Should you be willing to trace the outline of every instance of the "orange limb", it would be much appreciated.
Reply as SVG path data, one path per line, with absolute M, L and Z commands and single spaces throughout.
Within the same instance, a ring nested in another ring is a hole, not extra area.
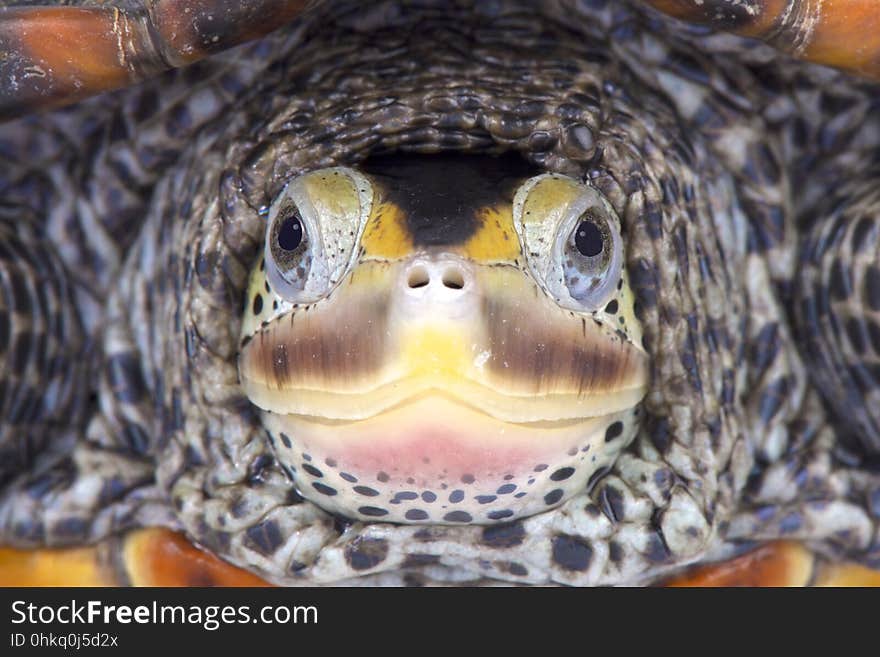
M 849 70 L 871 78 L 880 79 L 880 14 L 876 0 L 766 0 L 759 3 L 745 3 L 728 0 L 646 0 L 649 4 L 666 13 L 683 20 L 709 25 L 714 28 L 764 40 L 779 49 L 806 60 Z
M 93 7 L 0 7 L 0 120 L 13 118 L 34 110 L 60 106 L 109 90 L 139 82 L 170 68 L 186 65 L 214 53 L 267 34 L 288 22 L 305 8 L 306 0 L 242 0 L 236 3 L 217 0 L 145 0 L 142 11 L 126 10 L 111 6 Z
M 134 532 L 126 538 L 123 555 L 131 584 L 137 586 L 164 586 L 171 587 L 194 586 L 270 586 L 265 581 L 255 575 L 224 562 L 215 556 L 196 547 L 180 534 L 164 529 L 147 529 Z
M 114 586 L 120 583 L 112 569 L 101 561 L 98 548 L 92 547 L 82 548 L 27 550 L 20 550 L 9 548 L 0 548 L 0 586 L 40 587 L 45 586 Z
M 813 554 L 797 543 L 779 542 L 761 546 L 750 552 L 725 562 L 697 566 L 665 582 L 665 586 L 676 587 L 738 587 L 753 586 L 776 587 L 799 587 L 808 585 L 812 574 L 813 564 Z
M 801 544 L 790 542 L 776 542 L 761 546 L 750 552 L 725 562 L 696 566 L 666 581 L 663 585 L 673 587 L 742 587 L 746 586 L 779 587 L 826 586 L 833 587 L 880 587 L 880 572 L 851 562 L 831 563 L 823 561 Z
M 132 532 L 121 539 L 112 539 L 95 546 L 79 548 L 24 550 L 0 547 L 0 586 L 161 586 L 172 587 L 195 586 L 268 586 L 266 582 L 257 576 L 235 567 L 196 547 L 180 534 L 164 529 L 152 528 Z
M 123 538 L 107 541 L 97 546 L 78 548 L 27 550 L 0 548 L 0 586 L 162 586 L 173 587 L 196 586 L 270 586 L 267 582 L 196 547 L 180 534 L 166 529 L 152 528 L 132 532 Z M 725 562 L 695 566 L 663 583 L 669 587 L 729 587 L 740 586 L 785 587 L 818 586 L 843 587 L 880 587 L 880 572 L 852 563 L 823 563 L 801 544 L 790 542 L 777 542 L 761 546 L 750 552 Z

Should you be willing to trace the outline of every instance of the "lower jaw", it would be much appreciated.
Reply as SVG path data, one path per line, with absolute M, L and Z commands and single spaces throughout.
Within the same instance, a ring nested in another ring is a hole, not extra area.
M 610 466 L 635 433 L 634 410 L 575 421 L 514 424 L 500 421 L 453 401 L 432 395 L 390 410 L 372 419 L 350 422 L 333 422 L 309 417 L 263 413 L 263 419 L 280 462 L 286 466 L 303 496 L 328 511 L 359 520 L 435 524 L 487 524 L 507 521 L 545 511 L 586 490 L 592 476 Z M 618 421 L 624 428 L 611 442 L 606 442 L 606 427 Z

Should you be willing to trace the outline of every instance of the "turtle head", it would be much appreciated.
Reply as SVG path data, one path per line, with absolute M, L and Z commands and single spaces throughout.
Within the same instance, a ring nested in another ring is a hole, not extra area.
M 261 412 L 274 452 L 306 497 L 328 510 L 364 520 L 435 523 L 490 523 L 545 511 L 586 488 L 592 476 L 608 467 L 637 431 L 637 406 L 647 390 L 648 367 L 625 270 L 619 218 L 597 190 L 574 179 L 552 174 L 534 175 L 518 157 L 392 155 L 366 163 L 361 169 L 331 168 L 309 172 L 291 180 L 270 207 L 264 252 L 251 272 L 238 367 L 244 391 Z

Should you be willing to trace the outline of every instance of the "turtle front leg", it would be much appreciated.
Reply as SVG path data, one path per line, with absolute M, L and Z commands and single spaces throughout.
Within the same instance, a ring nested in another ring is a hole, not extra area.
M 880 586 L 880 572 L 850 562 L 830 563 L 798 542 L 780 541 L 766 544 L 726 561 L 696 566 L 663 582 L 667 587 L 706 587 L 759 586 L 763 587 L 844 586 Z
M 0 544 L 24 546 L 65 545 L 95 540 L 133 524 L 142 511 L 152 509 L 153 465 L 148 456 L 105 436 L 116 436 L 109 418 L 97 409 L 97 388 L 91 380 L 99 349 L 85 334 L 79 310 L 74 301 L 70 274 L 31 211 L 18 205 L 0 203 L 0 417 Z M 111 375 L 110 387 L 126 395 L 122 379 Z M 160 512 L 147 511 L 159 519 Z
M 800 276 L 796 309 L 801 334 L 809 348 L 804 351 L 812 357 L 816 382 L 826 398 L 836 410 L 845 428 L 868 453 L 880 455 L 880 186 L 880 166 L 865 176 L 838 186 L 830 197 L 815 213 L 814 225 L 802 245 Z
M 89 350 L 74 304 L 65 269 L 53 246 L 44 238 L 32 213 L 22 206 L 0 203 L 0 419 L 0 487 L 33 464 L 49 445 L 50 440 L 67 441 L 83 423 L 85 407 L 88 401 L 83 393 L 88 361 L 85 355 Z
M 0 60 L 0 120 L 10 119 L 36 109 L 43 109 L 65 105 L 102 92 L 137 83 L 168 69 L 183 66 L 230 47 L 263 36 L 288 22 L 305 8 L 306 0 L 245 0 L 238 2 L 207 0 L 192 2 L 181 0 L 145 0 L 143 10 L 132 11 L 110 6 L 88 8 L 37 6 L 0 9 L 0 50 L 5 54 Z
M 755 0 L 708 0 L 697 2 L 690 0 L 647 0 L 647 3 L 677 18 L 708 25 L 715 29 L 734 32 L 741 35 L 760 39 L 781 50 L 799 58 L 852 71 L 871 78 L 880 78 L 880 18 L 875 0 L 840 0 L 824 3 L 820 0 L 775 0 L 759 2 Z

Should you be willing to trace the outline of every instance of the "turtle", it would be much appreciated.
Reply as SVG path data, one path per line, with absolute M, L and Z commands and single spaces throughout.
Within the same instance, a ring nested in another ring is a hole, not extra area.
M 3 60 L 0 192 L 0 579 L 7 583 L 482 584 L 495 583 L 591 585 L 877 582 L 880 568 L 880 228 L 880 130 L 876 22 L 867 8 L 844 19 L 807 0 L 774 9 L 754 1 L 375 2 L 200 2 L 131 2 L 7 8 L 0 15 Z

